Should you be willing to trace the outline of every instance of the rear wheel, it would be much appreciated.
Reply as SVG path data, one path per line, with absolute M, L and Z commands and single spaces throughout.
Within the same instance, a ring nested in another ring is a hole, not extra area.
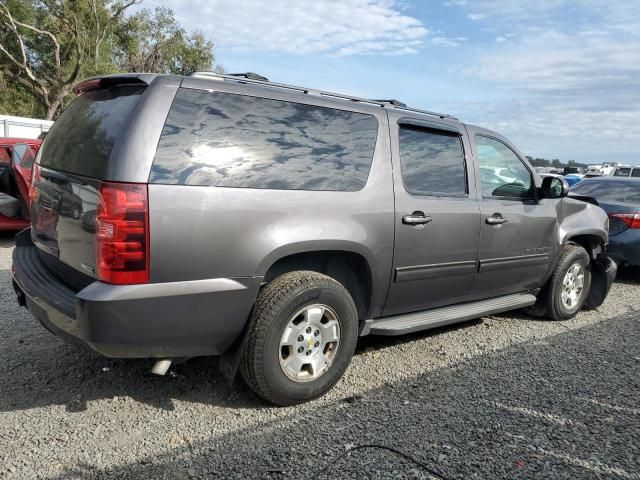
M 591 273 L 589 269 L 590 258 L 585 249 L 575 244 L 568 244 L 563 250 L 548 285 L 547 296 L 546 314 L 553 320 L 564 320 L 572 318 L 580 311 L 588 295 L 591 283 Z
M 346 370 L 355 349 L 358 331 L 358 319 L 355 304 L 344 286 L 330 277 L 315 272 L 299 271 L 284 274 L 270 282 L 261 292 L 257 301 L 241 366 L 241 372 L 247 383 L 259 396 L 276 405 L 290 405 L 300 403 L 321 396 L 334 386 Z

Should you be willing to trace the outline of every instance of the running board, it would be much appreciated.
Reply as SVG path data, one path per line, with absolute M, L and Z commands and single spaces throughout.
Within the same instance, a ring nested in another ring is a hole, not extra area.
M 369 334 L 391 336 L 401 335 L 422 330 L 438 327 L 454 323 L 473 319 L 488 315 L 531 306 L 536 302 L 536 297 L 529 293 L 520 293 L 467 303 L 437 308 L 430 310 L 369 320 L 366 321 L 360 336 Z

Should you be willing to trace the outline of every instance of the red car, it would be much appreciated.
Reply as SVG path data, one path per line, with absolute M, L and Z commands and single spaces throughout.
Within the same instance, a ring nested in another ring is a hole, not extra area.
M 16 231 L 30 226 L 28 205 L 29 191 L 32 168 L 37 152 L 43 140 L 35 139 L 11 138 L 0 138 L 0 231 L 12 230 Z

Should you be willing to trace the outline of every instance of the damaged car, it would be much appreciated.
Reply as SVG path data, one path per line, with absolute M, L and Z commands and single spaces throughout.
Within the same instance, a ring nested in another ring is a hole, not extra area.
M 53 125 L 38 154 L 30 192 L 31 226 L 17 237 L 12 273 L 17 299 L 52 333 L 83 344 L 108 357 L 155 358 L 154 372 L 163 374 L 174 360 L 218 354 L 223 375 L 231 382 L 238 370 L 257 395 L 276 405 L 292 405 L 324 395 L 345 374 L 359 338 L 366 335 L 400 335 L 521 308 L 559 322 L 573 317 L 583 308 L 595 308 L 603 302 L 616 273 L 616 263 L 606 255 L 609 218 L 599 206 L 568 196 L 568 184 L 558 177 L 541 178 L 511 141 L 493 131 L 464 123 L 449 115 L 412 108 L 396 100 L 372 100 L 271 82 L 255 74 L 226 75 L 203 72 L 185 76 L 142 74 L 104 76 L 83 81 L 73 89 L 77 96 Z

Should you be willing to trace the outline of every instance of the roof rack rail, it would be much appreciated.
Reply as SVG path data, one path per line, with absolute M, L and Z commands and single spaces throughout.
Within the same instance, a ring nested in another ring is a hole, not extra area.
M 189 76 L 200 76 L 222 81 L 232 81 L 292 91 L 305 94 L 339 99 L 379 106 L 385 108 L 392 108 L 439 117 L 439 118 L 457 120 L 457 118 L 450 115 L 409 107 L 397 100 L 386 100 L 368 99 L 331 92 L 284 84 L 270 81 L 264 77 L 251 72 L 238 74 L 225 74 L 208 71 L 192 72 Z
M 444 114 L 426 110 L 410 107 L 396 107 L 397 109 L 412 112 L 424 114 L 438 117 L 442 119 L 459 120 L 457 117 L 448 114 Z
M 385 103 L 398 107 L 406 107 L 408 106 L 404 103 L 398 100 L 392 99 L 376 99 L 372 101 L 383 103 Z
M 242 77 L 251 80 L 255 80 L 265 82 L 269 82 L 268 78 L 253 72 L 248 72 L 244 73 L 233 73 L 225 74 L 234 77 Z

